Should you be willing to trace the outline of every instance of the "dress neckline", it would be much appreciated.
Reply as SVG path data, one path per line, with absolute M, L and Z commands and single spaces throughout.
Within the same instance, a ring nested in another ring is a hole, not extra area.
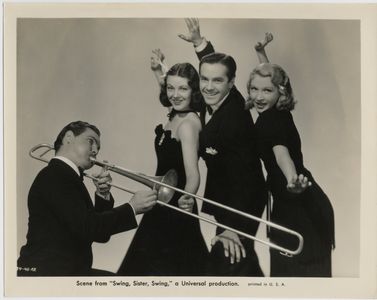
M 155 132 L 158 137 L 159 135 L 159 143 L 158 141 L 159 146 L 161 146 L 164 140 L 167 139 L 175 141 L 177 143 L 181 143 L 176 138 L 172 137 L 172 131 L 168 129 L 164 129 L 163 124 L 160 124 L 156 127 Z

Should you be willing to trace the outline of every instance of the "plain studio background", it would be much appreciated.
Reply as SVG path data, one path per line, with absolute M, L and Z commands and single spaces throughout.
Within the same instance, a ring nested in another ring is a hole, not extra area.
M 151 49 L 160 48 L 166 55 L 169 66 L 177 62 L 191 62 L 195 67 L 199 65 L 192 46 L 179 38 L 176 34 L 188 32 L 183 19 L 18 19 L 17 39 L 17 250 L 25 243 L 28 217 L 27 204 L 27 194 L 36 174 L 45 164 L 32 159 L 28 155 L 29 148 L 39 143 L 53 143 L 59 131 L 71 121 L 83 120 L 97 125 L 101 131 L 101 151 L 98 157 L 129 169 L 154 176 L 156 164 L 153 142 L 155 125 L 166 122 L 167 109 L 161 106 L 158 100 L 158 86 L 150 68 Z M 316 180 L 328 195 L 334 208 L 336 227 L 336 249 L 333 253 L 333 277 L 355 277 L 359 276 L 360 190 L 360 31 L 359 21 L 296 20 L 202 19 L 201 24 L 201 34 L 213 42 L 216 50 L 232 55 L 238 64 L 236 83 L 239 90 L 246 96 L 246 84 L 250 71 L 258 62 L 253 46 L 268 30 L 274 34 L 274 41 L 266 48 L 270 60 L 283 66 L 289 74 L 298 103 L 293 115 L 302 140 L 305 165 L 313 174 Z M 94 267 L 116 272 L 136 230 L 114 235 L 108 244 L 94 244 Z M 269 255 L 267 247 L 258 244 L 258 254 L 265 274 L 269 275 Z M 114 181 L 136 190 L 146 187 L 115 174 Z M 214 232 L 214 226 L 202 222 L 202 231 L 208 245 Z M 112 189 L 117 205 L 129 200 L 130 194 Z M 203 194 L 206 171 L 203 161 L 200 161 L 201 187 L 198 194 Z M 92 181 L 85 179 L 90 192 L 94 192 Z M 261 226 L 258 236 L 265 237 L 265 227 Z

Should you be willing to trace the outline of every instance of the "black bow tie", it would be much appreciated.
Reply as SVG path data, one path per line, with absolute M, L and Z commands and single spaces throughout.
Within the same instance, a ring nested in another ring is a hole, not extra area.
M 206 106 L 207 111 L 210 116 L 213 114 L 213 110 L 211 106 L 207 105 Z
M 80 167 L 78 168 L 80 173 L 80 177 L 81 181 L 83 181 L 84 175 L 85 174 L 83 169 Z

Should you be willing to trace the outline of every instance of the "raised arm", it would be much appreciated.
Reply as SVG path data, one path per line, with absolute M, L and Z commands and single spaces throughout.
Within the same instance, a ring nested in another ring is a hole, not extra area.
M 168 70 L 168 68 L 164 61 L 165 60 L 165 56 L 161 51 L 160 49 L 156 49 L 152 51 L 151 62 L 151 70 L 152 70 L 159 85 L 162 86 L 164 83 L 164 77 Z
M 264 40 L 261 41 L 257 43 L 254 47 L 256 51 L 259 61 L 259 63 L 268 63 L 269 61 L 267 55 L 265 51 L 265 48 L 269 42 L 270 43 L 273 39 L 273 35 L 271 33 L 267 32 L 265 35 Z
M 188 34 L 184 35 L 185 34 L 179 34 L 178 36 L 182 39 L 193 44 L 195 46 L 193 47 L 198 47 L 203 41 L 204 38 L 201 36 L 200 31 L 199 19 L 195 18 L 185 18 L 185 20 L 188 30 Z
M 288 148 L 282 145 L 277 145 L 273 147 L 273 151 L 278 165 L 281 170 L 286 178 L 287 182 L 287 191 L 294 193 L 300 193 L 304 191 L 307 187 L 311 186 L 311 182 L 306 177 L 301 174 L 298 176 L 295 166 L 292 160 Z

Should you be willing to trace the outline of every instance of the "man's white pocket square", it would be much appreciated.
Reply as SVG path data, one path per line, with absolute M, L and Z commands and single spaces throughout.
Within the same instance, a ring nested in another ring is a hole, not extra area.
M 206 148 L 206 152 L 207 154 L 216 155 L 218 153 L 217 150 L 211 147 L 207 147 L 209 148 Z

